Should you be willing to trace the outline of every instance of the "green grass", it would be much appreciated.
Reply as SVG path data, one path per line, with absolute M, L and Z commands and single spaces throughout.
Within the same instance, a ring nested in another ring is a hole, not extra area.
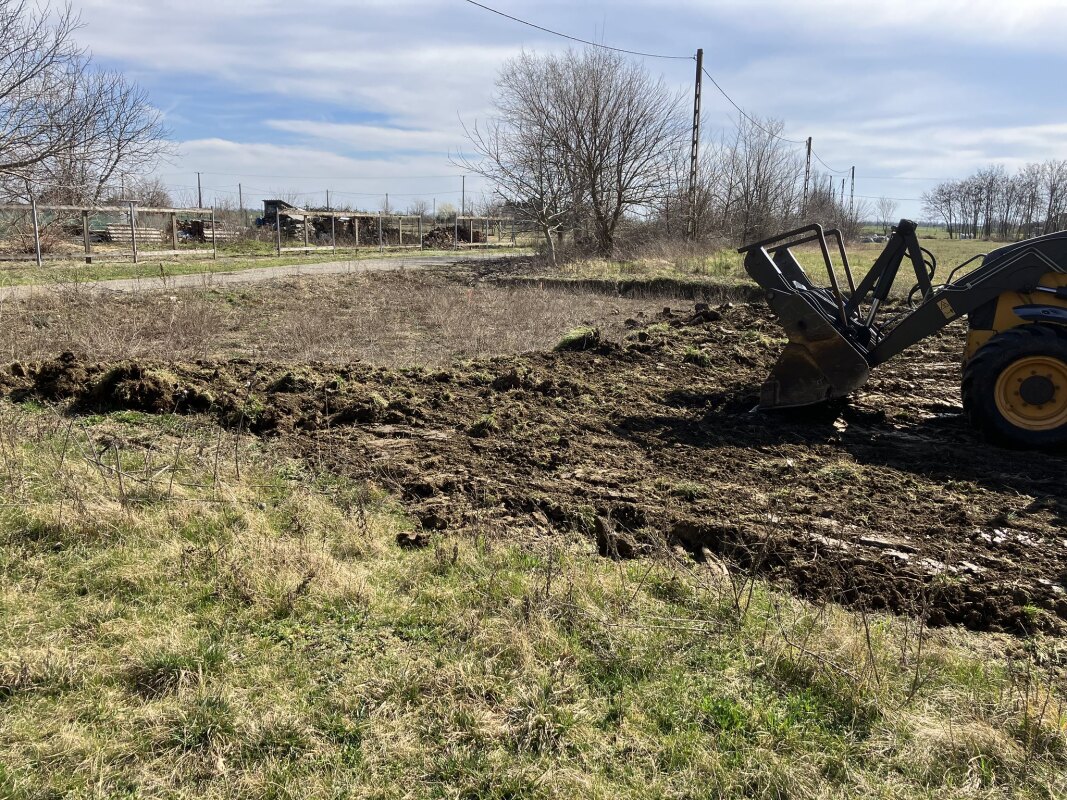
M 562 276 L 576 279 L 629 280 L 681 280 L 718 286 L 734 286 L 750 282 L 743 268 L 743 256 L 732 249 L 713 250 L 703 253 L 683 251 L 662 256 L 615 260 L 603 259 L 579 259 L 561 266 L 559 272 Z M 1006 243 L 950 239 L 942 237 L 920 238 L 920 244 L 932 253 L 938 262 L 935 283 L 946 278 L 952 268 L 978 254 L 988 252 Z M 857 284 L 884 248 L 884 244 L 856 242 L 847 248 L 850 265 Z M 821 253 L 817 247 L 803 246 L 792 251 L 814 282 L 820 285 L 828 285 L 829 280 Z M 892 290 L 898 296 L 905 295 L 916 281 L 910 263 L 904 263 Z M 831 250 L 836 272 L 842 288 L 848 288 L 837 250 Z
M 0 417 L 0 798 L 107 797 L 231 798 L 436 797 L 494 798 L 833 797 L 939 798 L 1056 797 L 1067 791 L 1067 726 L 1062 678 L 1046 663 L 1056 643 L 921 629 L 912 621 L 815 606 L 670 554 L 629 562 L 602 560 L 582 535 L 523 542 L 502 531 L 438 536 L 424 549 L 400 549 L 394 542 L 411 524 L 389 495 L 312 469 L 256 441 L 186 418 L 115 414 L 78 420 L 4 404 Z

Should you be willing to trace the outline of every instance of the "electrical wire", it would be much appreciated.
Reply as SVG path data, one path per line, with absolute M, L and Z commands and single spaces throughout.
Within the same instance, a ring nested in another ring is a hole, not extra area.
M 830 172 L 838 174 L 848 174 L 851 170 L 838 170 L 831 167 L 812 149 L 812 156 L 826 169 Z
M 742 109 L 719 84 L 707 70 L 708 69 L 702 67 L 702 72 L 725 99 L 747 120 L 753 125 L 762 131 L 775 138 L 785 142 L 793 144 L 806 145 L 806 140 L 793 140 L 775 133 L 764 127 Z
M 226 173 L 199 171 L 199 174 L 226 177 L 247 177 L 273 179 L 299 180 L 412 180 L 455 179 L 465 177 L 465 174 L 410 176 L 412 175 L 396 176 L 344 176 L 332 175 L 328 176 L 276 175 L 243 173 L 239 175 L 235 173 Z M 193 173 L 187 172 L 158 173 L 162 175 L 187 175 Z
M 695 56 L 668 55 L 643 52 L 610 46 L 579 38 L 544 27 L 505 13 L 473 0 L 465 0 L 467 3 L 505 18 L 550 34 L 566 39 L 602 49 L 650 58 L 674 60 L 693 60 Z

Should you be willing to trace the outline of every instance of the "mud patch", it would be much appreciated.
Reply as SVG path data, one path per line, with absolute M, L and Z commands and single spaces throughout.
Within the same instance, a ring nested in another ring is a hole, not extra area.
M 676 547 L 698 560 L 768 577 L 808 597 L 921 615 L 931 623 L 1020 632 L 1067 630 L 1067 509 L 1062 492 L 1065 455 L 1016 453 L 988 446 L 963 422 L 958 391 L 962 331 L 955 326 L 883 368 L 837 418 L 814 420 L 751 413 L 762 380 L 781 345 L 780 331 L 762 305 L 726 304 L 647 309 L 631 318 L 621 342 L 602 341 L 590 349 L 510 356 L 452 365 L 448 370 L 389 370 L 363 365 L 282 365 L 237 361 L 193 364 L 93 366 L 71 357 L 0 376 L 10 391 L 74 403 L 110 385 L 106 395 L 123 407 L 161 408 L 169 390 L 174 411 L 196 408 L 178 397 L 210 398 L 209 411 L 225 423 L 259 431 L 337 473 L 382 484 L 403 499 L 424 531 L 488 531 L 515 539 L 579 533 L 608 558 L 632 558 Z M 170 376 L 163 385 L 144 377 Z

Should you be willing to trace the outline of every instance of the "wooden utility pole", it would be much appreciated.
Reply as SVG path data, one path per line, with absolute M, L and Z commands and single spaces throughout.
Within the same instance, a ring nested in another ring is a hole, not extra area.
M 806 208 L 808 198 L 811 169 L 812 149 L 812 137 L 809 136 L 806 141 L 806 161 L 804 182 L 803 191 L 803 207 Z
M 703 49 L 698 49 L 696 53 L 696 64 L 694 94 L 694 103 L 690 168 L 688 194 L 688 214 L 686 238 L 692 240 L 697 235 L 697 211 L 696 207 L 697 189 L 697 174 L 698 170 L 702 80 L 703 66 Z
M 138 249 L 136 233 L 136 217 L 134 204 L 131 200 L 128 204 L 128 213 L 130 225 L 132 253 L 133 263 L 138 264 Z
M 31 208 L 35 253 L 35 260 L 38 267 L 42 267 L 42 255 L 38 214 L 35 195 L 31 194 Z
M 282 230 L 280 220 L 280 205 L 275 205 L 276 213 L 276 241 L 277 255 L 281 256 L 282 248 Z
M 850 195 L 849 210 L 849 217 L 852 218 L 854 213 L 854 205 L 855 173 L 855 166 L 851 166 L 851 173 Z

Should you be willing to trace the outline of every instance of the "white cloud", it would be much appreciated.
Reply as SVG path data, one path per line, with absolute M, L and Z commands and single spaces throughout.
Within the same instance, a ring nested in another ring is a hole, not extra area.
M 1067 27 L 1067 0 L 929 0 L 894 4 L 833 0 L 630 0 L 589 2 L 494 0 L 501 10 L 582 37 L 645 51 L 687 53 L 703 45 L 708 68 L 739 103 L 751 112 L 783 118 L 790 138 L 814 137 L 817 151 L 835 167 L 858 165 L 860 193 L 918 196 L 924 184 L 873 182 L 863 175 L 942 176 L 965 172 L 990 161 L 1011 164 L 1067 155 L 1062 144 L 1067 112 L 1037 85 L 1042 75 L 1063 72 L 1062 36 Z M 569 44 L 454 0 L 319 0 L 310 8 L 282 0 L 220 2 L 161 0 L 149 4 L 115 0 L 82 0 L 84 28 L 78 35 L 98 56 L 172 90 L 175 97 L 156 97 L 178 123 L 190 119 L 202 92 L 222 87 L 231 96 L 255 99 L 254 110 L 234 109 L 232 114 L 246 123 L 241 134 L 224 134 L 220 119 L 183 145 L 175 179 L 196 185 L 191 169 L 223 173 L 233 190 L 240 175 L 336 176 L 335 191 L 436 191 L 437 184 L 399 186 L 401 177 L 458 173 L 446 156 L 466 142 L 459 119 L 471 121 L 489 114 L 494 79 L 502 61 L 522 48 L 563 49 Z M 706 83 L 704 103 L 711 138 L 737 114 Z M 691 61 L 647 61 L 646 66 L 688 92 L 692 79 Z M 292 189 L 324 190 L 323 182 L 293 178 Z M 389 177 L 380 183 L 353 180 L 360 175 Z M 1035 75 L 1031 64 L 1038 55 L 1046 67 Z
M 266 120 L 266 125 L 277 130 L 324 142 L 332 142 L 345 149 L 366 152 L 419 152 L 446 155 L 460 151 L 464 144 L 463 137 L 432 130 L 414 130 L 378 125 L 331 123 L 309 120 L 287 120 Z
M 160 169 L 160 175 L 185 204 L 196 204 L 197 169 L 201 171 L 204 203 L 236 204 L 240 182 L 246 207 L 255 208 L 266 198 L 296 193 L 301 201 L 311 205 L 324 204 L 326 190 L 330 191 L 333 206 L 346 204 L 355 208 L 377 210 L 387 193 L 393 208 L 405 208 L 415 199 L 458 204 L 465 184 L 467 203 L 479 200 L 486 192 L 484 183 L 470 175 L 464 183 L 459 172 L 435 156 L 413 155 L 404 159 L 345 157 L 329 150 L 303 145 L 293 146 L 209 138 L 183 142 L 178 164 Z M 196 169 L 182 168 L 186 164 L 196 164 Z

